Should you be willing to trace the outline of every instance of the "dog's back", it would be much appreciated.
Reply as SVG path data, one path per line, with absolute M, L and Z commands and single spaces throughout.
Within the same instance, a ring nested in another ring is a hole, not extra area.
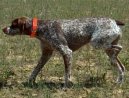
M 116 23 L 116 21 L 109 18 L 85 18 L 87 19 L 82 19 L 66 20 L 60 20 L 58 21 L 60 24 L 62 30 L 69 45 L 69 46 L 71 49 L 75 47 L 78 48 L 79 48 L 87 43 L 91 42 L 92 44 L 95 48 L 99 48 L 106 47 L 105 45 L 111 44 L 117 37 L 121 35 L 121 31 L 119 27 Z M 102 40 L 103 39 L 105 40 Z

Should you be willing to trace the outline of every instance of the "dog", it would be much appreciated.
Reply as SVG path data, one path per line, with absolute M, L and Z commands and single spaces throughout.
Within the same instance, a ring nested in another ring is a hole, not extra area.
M 41 43 L 42 55 L 37 65 L 34 69 L 29 78 L 29 83 L 34 83 L 38 74 L 43 67 L 50 58 L 52 55 L 53 51 L 58 51 L 62 56 L 64 61 L 65 69 L 65 81 L 64 86 L 67 87 L 70 80 L 72 61 L 72 56 L 73 52 L 77 50 L 81 47 L 88 43 L 92 45 L 95 49 L 103 49 L 106 53 L 110 59 L 111 64 L 118 70 L 118 74 L 117 83 L 122 83 L 124 76 L 125 67 L 124 66 L 121 62 L 118 57 L 118 55 L 122 48 L 123 47 L 118 44 L 118 42 L 122 35 L 121 30 L 119 26 L 123 26 L 125 25 L 122 21 L 115 20 L 108 18 L 87 18 L 83 19 L 63 20 L 43 20 L 35 18 L 32 19 L 27 17 L 19 17 L 21 18 L 17 18 L 12 21 L 11 26 L 7 27 L 4 28 L 3 31 L 5 34 L 14 36 L 15 35 L 27 35 L 39 39 Z

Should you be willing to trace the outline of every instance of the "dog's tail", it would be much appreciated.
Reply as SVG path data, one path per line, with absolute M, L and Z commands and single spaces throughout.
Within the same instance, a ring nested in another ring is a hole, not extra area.
M 123 26 L 125 25 L 126 24 L 118 20 L 115 20 L 117 25 L 122 26 Z

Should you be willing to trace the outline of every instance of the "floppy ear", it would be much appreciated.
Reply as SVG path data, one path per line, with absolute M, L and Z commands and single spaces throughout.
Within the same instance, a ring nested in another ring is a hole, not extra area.
M 27 17 L 21 17 L 16 19 L 19 19 L 17 20 L 18 24 L 18 27 L 22 33 L 23 33 L 26 27 L 26 23 L 28 19 Z
M 28 18 L 26 17 L 20 17 L 22 18 L 18 18 L 18 24 L 26 24 Z

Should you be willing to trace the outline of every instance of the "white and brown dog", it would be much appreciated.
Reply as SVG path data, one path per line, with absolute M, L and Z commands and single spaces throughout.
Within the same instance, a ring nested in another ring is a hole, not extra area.
M 117 81 L 118 83 L 122 83 L 123 79 L 125 68 L 124 66 L 117 57 L 122 48 L 122 46 L 118 45 L 118 42 L 121 36 L 121 30 L 119 26 L 117 25 L 124 25 L 124 23 L 108 18 L 88 18 L 84 19 L 64 20 L 44 20 L 32 19 L 24 17 L 23 17 L 13 20 L 11 26 L 9 27 L 4 28 L 3 31 L 5 34 L 12 35 L 29 35 L 35 37 L 39 39 L 41 43 L 42 53 L 41 59 L 31 74 L 29 80 L 31 83 L 35 82 L 36 77 L 39 72 L 46 63 L 50 58 L 54 50 L 57 50 L 62 56 L 64 60 L 65 68 L 65 87 L 69 85 L 68 84 L 70 77 L 71 73 L 72 57 L 72 52 L 78 49 L 84 45 L 88 43 L 89 43 L 96 49 L 104 49 L 104 50 L 109 57 L 112 65 L 113 64 L 118 69 L 119 75 Z

